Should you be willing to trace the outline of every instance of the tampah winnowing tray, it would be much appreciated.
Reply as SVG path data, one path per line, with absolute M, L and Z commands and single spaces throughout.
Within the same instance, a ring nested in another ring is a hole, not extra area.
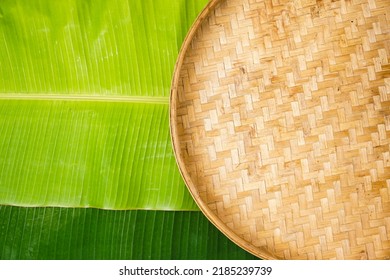
M 186 184 L 200 208 L 213 224 L 238 245 L 261 258 L 272 259 L 390 259 L 390 6 L 387 0 L 213 0 L 205 8 L 186 37 L 175 68 L 171 92 L 171 132 L 176 159 Z

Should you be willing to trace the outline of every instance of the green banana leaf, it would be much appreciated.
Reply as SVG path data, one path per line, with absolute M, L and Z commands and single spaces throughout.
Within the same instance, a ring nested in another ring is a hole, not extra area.
M 96 207 L 106 209 L 125 209 L 198 210 L 180 176 L 172 151 L 169 135 L 168 104 L 170 83 L 174 65 L 183 39 L 189 27 L 205 4 L 206 0 L 187 1 L 143 0 L 65 0 L 61 1 L 41 0 L 1 0 L 0 5 L 0 205 L 35 206 Z
M 168 124 L 168 96 L 174 64 L 184 37 L 199 12 L 208 0 L 60 0 L 0 0 L 0 259 L 251 259 L 255 258 L 224 237 L 200 212 L 183 210 L 198 210 L 179 175 L 170 144 Z M 92 207 L 116 210 L 105 210 L 79 207 Z M 145 210 L 126 210 L 122 209 L 149 209 Z
M 160 260 L 167 259 L 256 259 L 252 255 L 244 251 L 226 238 L 198 211 L 148 211 L 144 210 L 124 211 L 113 211 L 96 209 L 70 208 L 26 208 L 7 206 L 0 206 L 0 259 L 27 259 L 31 260 L 40 259 L 130 259 L 141 259 L 145 260 L 154 259 Z
M 0 106 L 0 203 L 27 206 L 40 206 L 97 207 L 107 209 L 196 209 L 195 203 L 187 191 L 177 171 L 175 161 L 172 155 L 168 124 L 168 106 L 164 104 L 152 104 L 125 102 L 106 102 L 43 100 L 1 100 Z

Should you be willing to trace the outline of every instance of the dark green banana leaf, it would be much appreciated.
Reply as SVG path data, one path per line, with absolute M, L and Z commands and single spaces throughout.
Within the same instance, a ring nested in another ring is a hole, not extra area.
M 199 211 L 154 211 L 148 210 L 118 211 L 94 209 L 72 208 L 27 208 L 7 206 L 0 206 L 0 259 L 106 259 L 140 259 L 144 260 L 155 259 L 159 260 L 168 259 L 194 260 L 199 259 L 255 259 L 255 257 L 239 248 L 218 231 Z

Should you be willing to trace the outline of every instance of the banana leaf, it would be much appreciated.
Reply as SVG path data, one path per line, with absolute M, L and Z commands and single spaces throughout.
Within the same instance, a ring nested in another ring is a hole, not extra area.
M 167 259 L 193 260 L 200 259 L 255 259 L 255 257 L 239 248 L 224 236 L 198 211 L 157 211 L 149 210 L 115 211 L 87 208 L 55 208 L 49 207 L 35 208 L 0 206 L 0 259 L 25 259 L 29 260 L 50 259 L 77 260 L 86 259 L 90 260 L 101 259 L 107 260 L 112 259 L 162 260 Z
M 179 175 L 171 148 L 168 125 L 168 95 L 174 64 L 183 40 L 191 24 L 208 0 L 64 0 L 60 1 L 42 0 L 0 0 L 0 259 L 251 259 L 255 258 L 227 240 L 200 212 L 183 210 L 198 210 Z
M 78 207 L 95 207 L 107 209 L 145 209 L 149 208 L 160 209 L 196 209 L 194 202 L 187 192 L 178 173 L 171 152 L 171 144 L 169 140 L 168 117 L 168 106 L 164 105 L 124 102 L 78 102 L 37 100 L 3 100 L 0 104 L 0 125 L 2 133 L 0 149 L 0 202 L 26 206 L 43 205 Z
M 41 0 L 1 0 L 0 5 L 0 205 L 35 206 L 95 207 L 106 209 L 129 209 L 198 210 L 185 186 L 177 169 L 169 138 L 168 100 L 171 77 L 178 52 L 189 27 L 207 0 L 178 0 L 174 1 L 158 0 L 65 0 L 61 1 Z

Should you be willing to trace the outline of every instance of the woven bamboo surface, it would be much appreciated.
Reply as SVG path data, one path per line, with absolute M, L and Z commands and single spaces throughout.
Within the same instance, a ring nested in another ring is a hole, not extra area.
M 209 3 L 190 31 L 181 50 L 174 75 L 171 93 L 171 132 L 175 153 L 180 170 L 187 185 L 204 214 L 233 241 L 253 254 L 266 259 L 390 259 L 390 1 L 386 0 L 218 0 Z

